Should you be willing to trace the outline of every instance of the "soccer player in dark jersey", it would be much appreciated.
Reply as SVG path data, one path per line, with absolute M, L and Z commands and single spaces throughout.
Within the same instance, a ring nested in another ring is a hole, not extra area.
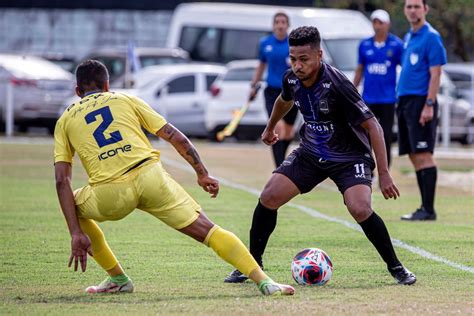
M 417 278 L 401 264 L 396 255 L 387 229 L 383 221 L 373 210 L 371 204 L 371 184 L 372 174 L 375 164 L 372 154 L 373 147 L 377 164 L 381 191 L 385 199 L 398 198 L 399 192 L 389 173 L 382 128 L 353 85 L 340 71 L 322 62 L 322 51 L 320 47 L 320 36 L 317 28 L 304 26 L 293 30 L 289 35 L 290 55 L 292 69 L 284 74 L 282 94 L 277 99 L 267 126 L 262 135 L 263 142 L 270 145 L 278 141 L 278 136 L 275 132 L 275 125 L 292 106 L 296 105 L 304 117 L 304 125 L 300 132 L 301 143 L 274 172 L 261 194 L 253 216 L 252 226 L 250 232 L 250 251 L 258 263 L 263 266 L 262 257 L 268 240 L 276 225 L 278 209 L 298 194 L 307 193 L 328 177 L 335 182 L 344 199 L 348 211 L 359 224 L 386 264 L 389 271 L 399 284 L 414 284 Z M 224 281 L 229 282 L 242 282 L 247 279 L 235 270 Z

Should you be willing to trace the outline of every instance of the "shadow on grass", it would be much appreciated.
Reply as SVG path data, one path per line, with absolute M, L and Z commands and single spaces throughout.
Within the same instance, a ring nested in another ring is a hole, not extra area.
M 13 298 L 12 302 L 19 304 L 71 304 L 92 303 L 96 304 L 100 303 L 129 304 L 149 304 L 161 302 L 170 302 L 179 300 L 181 302 L 184 300 L 190 301 L 211 300 L 225 301 L 238 298 L 246 299 L 261 296 L 256 290 L 253 295 L 250 293 L 242 295 L 223 294 L 219 295 L 206 294 L 200 295 L 177 295 L 173 296 L 169 295 L 150 295 L 150 293 L 135 293 L 131 294 L 119 293 L 113 293 L 93 295 L 87 294 L 77 294 L 40 297 L 35 296 L 31 297 L 22 297 L 18 296 Z

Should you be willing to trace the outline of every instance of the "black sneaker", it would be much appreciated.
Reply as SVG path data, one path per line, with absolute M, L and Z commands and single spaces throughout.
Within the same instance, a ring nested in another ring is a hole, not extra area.
M 224 279 L 225 284 L 226 283 L 241 283 L 245 282 L 248 278 L 248 277 L 244 275 L 237 269 L 233 271 Z
M 402 215 L 401 220 L 412 221 L 421 221 L 432 220 L 436 220 L 436 213 L 431 213 L 427 212 L 423 207 L 418 209 L 413 213 L 411 214 Z
M 391 274 L 398 284 L 407 285 L 411 285 L 415 283 L 416 281 L 416 276 L 411 272 L 407 269 L 401 265 L 394 268 L 390 268 L 388 269 Z

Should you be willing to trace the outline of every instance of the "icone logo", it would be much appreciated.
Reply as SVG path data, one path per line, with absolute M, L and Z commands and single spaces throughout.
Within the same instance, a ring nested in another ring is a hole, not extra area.
M 125 145 L 122 147 L 118 147 L 114 149 L 109 150 L 98 155 L 99 160 L 104 160 L 117 155 L 121 153 L 120 152 L 124 153 L 125 152 L 130 152 L 132 148 L 132 146 L 130 145 Z
M 334 132 L 334 126 L 331 122 L 327 121 L 323 121 L 325 122 L 306 122 L 306 126 L 319 134 L 328 134 Z

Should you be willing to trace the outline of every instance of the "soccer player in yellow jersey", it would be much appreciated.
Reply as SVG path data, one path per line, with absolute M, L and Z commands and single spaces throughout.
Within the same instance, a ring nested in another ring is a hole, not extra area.
M 219 182 L 209 175 L 193 145 L 183 134 L 139 98 L 120 93 L 109 92 L 108 73 L 104 65 L 92 59 L 80 64 L 76 70 L 77 87 L 76 92 L 82 99 L 68 108 L 57 122 L 55 133 L 55 170 L 57 194 L 71 235 L 71 253 L 69 267 L 74 262 L 75 272 L 80 264 L 82 271 L 86 270 L 88 252 L 108 274 L 108 278 L 98 285 L 89 287 L 85 290 L 90 293 L 133 292 L 134 286 L 109 247 L 102 232 L 96 222 L 122 219 L 137 208 L 156 217 L 171 227 L 193 238 L 211 248 L 223 259 L 250 277 L 264 295 L 293 295 L 295 290 L 290 286 L 276 283 L 263 272 L 240 240 L 234 234 L 219 227 L 207 218 L 200 206 L 187 193 L 163 168 L 160 162 L 160 153 L 151 146 L 141 127 L 169 142 L 196 171 L 198 184 L 214 198 L 219 192 Z M 73 192 L 71 186 L 71 174 L 73 157 L 76 151 L 89 177 L 89 185 Z

